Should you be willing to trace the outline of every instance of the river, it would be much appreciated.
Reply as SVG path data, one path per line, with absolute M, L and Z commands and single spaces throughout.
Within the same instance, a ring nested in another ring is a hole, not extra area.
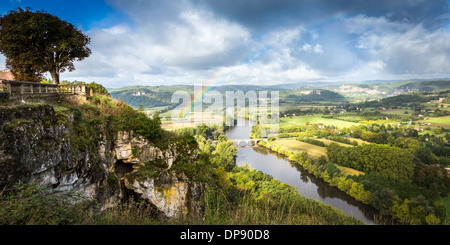
M 317 178 L 301 168 L 297 168 L 291 165 L 287 157 L 262 147 L 248 147 L 246 148 L 238 148 L 237 159 L 237 165 L 241 166 L 246 163 L 252 168 L 259 170 L 267 174 L 284 183 L 294 186 L 302 196 L 318 200 L 323 203 L 328 204 L 338 209 L 342 210 L 348 215 L 352 216 L 366 224 L 378 224 L 390 222 L 388 218 L 375 218 L 381 217 L 375 209 L 356 200 L 351 197 L 337 188 L 330 185 L 321 179 Z M 249 137 L 251 126 L 235 126 L 226 131 L 226 136 L 230 139 L 245 139 Z

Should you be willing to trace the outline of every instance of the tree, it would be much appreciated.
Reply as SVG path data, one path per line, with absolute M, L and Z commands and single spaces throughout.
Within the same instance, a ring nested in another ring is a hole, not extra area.
M 236 165 L 237 150 L 232 140 L 229 141 L 224 141 L 218 142 L 217 148 L 212 152 L 212 162 L 216 164 L 216 166 L 223 166 L 227 171 L 231 171 Z
M 82 60 L 90 55 L 91 51 L 87 46 L 90 42 L 90 38 L 86 36 L 79 30 L 71 24 L 43 11 L 32 12 L 30 8 L 25 9 L 19 8 L 5 15 L 0 17 L 0 52 L 6 56 L 6 65 L 12 72 L 18 80 L 39 82 L 40 78 L 44 72 L 50 72 L 54 84 L 59 84 L 59 76 L 61 72 L 75 70 L 73 62 Z

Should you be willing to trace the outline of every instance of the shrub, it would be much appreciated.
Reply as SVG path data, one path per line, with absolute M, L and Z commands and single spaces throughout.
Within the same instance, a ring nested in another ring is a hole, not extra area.
M 4 194 L 0 200 L 0 215 L 2 218 L 0 224 L 9 225 L 49 224 L 64 225 L 82 223 L 86 217 L 85 210 L 93 206 L 93 203 L 83 199 L 78 193 L 71 192 L 66 195 L 59 195 L 57 196 L 48 194 L 45 188 L 34 184 L 16 184 L 14 191 Z

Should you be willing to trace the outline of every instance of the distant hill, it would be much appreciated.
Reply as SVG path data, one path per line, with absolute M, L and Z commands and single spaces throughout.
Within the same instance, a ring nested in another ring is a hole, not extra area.
M 387 81 L 379 82 L 355 83 L 341 84 L 338 86 L 326 86 L 325 88 L 341 94 L 349 98 L 362 100 L 373 99 L 381 99 L 395 96 L 400 95 L 405 93 L 416 92 L 436 92 L 450 89 L 450 80 L 432 80 L 428 81 L 397 81 L 385 82 Z
M 432 80 L 420 81 L 410 80 L 408 81 L 372 81 L 357 83 L 316 82 L 306 82 L 291 84 L 283 84 L 267 86 L 261 85 L 227 85 L 214 87 L 213 90 L 225 95 L 226 91 L 241 91 L 245 92 L 250 91 L 280 91 L 280 103 L 297 103 L 323 101 L 336 101 L 357 100 L 361 101 L 386 98 L 412 92 L 434 92 L 450 90 L 450 80 Z M 107 89 L 113 99 L 120 99 L 136 109 L 141 105 L 145 108 L 159 107 L 164 106 L 177 106 L 171 103 L 172 94 L 176 91 L 186 91 L 193 96 L 194 89 L 193 85 L 164 85 L 160 86 L 131 86 L 119 88 Z
M 168 106 L 177 106 L 171 103 L 171 99 L 174 92 L 179 91 L 186 91 L 193 96 L 194 90 L 194 86 L 180 85 L 174 85 L 172 86 L 131 86 L 119 88 L 109 89 L 108 90 L 112 98 L 121 100 L 133 107 L 137 108 L 141 105 L 145 108 Z M 280 103 L 294 103 L 320 101 L 340 101 L 345 100 L 345 97 L 335 92 L 323 89 L 299 89 L 291 90 L 281 85 L 268 86 L 250 85 L 227 85 L 225 86 L 218 86 L 211 89 L 225 95 L 227 91 L 241 91 L 245 92 L 249 91 L 253 91 L 257 92 L 262 91 L 280 91 Z
M 347 99 L 340 94 L 329 90 L 321 89 L 300 89 L 296 90 L 284 91 L 280 92 L 280 103 L 297 103 L 308 102 L 329 101 L 344 101 Z
M 173 86 L 130 86 L 119 88 L 110 89 L 108 90 L 110 94 L 113 99 L 118 99 L 123 101 L 132 107 L 137 108 L 141 105 L 145 108 L 157 107 L 164 106 L 170 106 L 171 102 L 172 94 L 176 91 L 184 90 L 192 93 L 193 89 L 193 86 L 175 85 Z
M 402 89 L 407 90 L 407 89 L 411 90 L 415 90 L 423 92 L 428 92 L 441 91 L 450 89 L 450 81 L 448 80 L 442 80 L 438 81 L 432 81 L 414 82 L 408 83 L 404 85 L 398 87 L 398 89 Z

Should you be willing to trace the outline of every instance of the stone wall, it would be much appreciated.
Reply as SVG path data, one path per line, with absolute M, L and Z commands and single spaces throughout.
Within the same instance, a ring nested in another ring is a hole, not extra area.
M 82 101 L 87 99 L 85 98 L 92 96 L 92 92 L 90 88 L 84 85 L 68 84 L 52 84 L 38 83 L 17 81 L 7 80 L 0 80 L 0 99 L 4 97 L 5 99 L 16 100 L 22 100 L 49 99 L 53 99 L 62 96 L 69 98 L 69 100 Z

